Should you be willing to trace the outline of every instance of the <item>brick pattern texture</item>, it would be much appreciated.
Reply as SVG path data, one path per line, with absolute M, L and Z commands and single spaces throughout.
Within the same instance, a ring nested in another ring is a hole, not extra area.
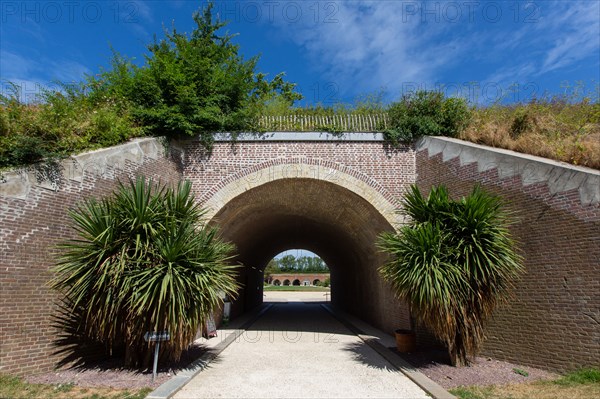
M 391 148 L 379 142 L 333 142 L 329 141 L 307 142 L 241 142 L 237 143 L 217 142 L 210 153 L 195 141 L 188 141 L 183 145 L 184 161 L 184 177 L 193 181 L 197 197 L 202 201 L 206 201 L 228 183 L 240 179 L 255 171 L 279 164 L 300 162 L 316 166 L 315 173 L 327 174 L 332 169 L 347 173 L 364 181 L 391 202 L 399 204 L 398 200 L 415 180 L 415 162 L 413 149 L 408 147 Z M 293 177 L 294 170 L 290 170 L 290 177 Z M 333 174 L 331 181 L 336 182 Z
M 419 188 L 426 193 L 433 185 L 444 183 L 455 198 L 468 194 L 477 182 L 485 189 L 502 197 L 508 209 L 516 212 L 518 222 L 511 230 L 519 242 L 525 261 L 526 272 L 516 287 L 514 297 L 507 306 L 498 310 L 489 324 L 483 353 L 488 355 L 522 364 L 558 371 L 565 371 L 586 366 L 600 366 L 600 207 L 596 205 L 581 205 L 577 190 L 551 194 L 546 185 L 541 183 L 524 186 L 518 177 L 499 179 L 496 168 L 479 173 L 475 163 L 461 166 L 457 157 L 443 162 L 441 153 L 430 158 L 426 149 L 416 154 Z
M 49 270 L 55 262 L 56 244 L 74 236 L 68 212 L 85 198 L 93 197 L 100 198 L 113 192 L 119 180 L 126 182 L 129 177 L 143 175 L 168 184 L 177 183 L 181 177 L 181 173 L 172 161 L 162 158 L 144 160 L 140 163 L 127 162 L 117 170 L 109 168 L 99 176 L 86 176 L 83 183 L 66 179 L 62 181 L 57 191 L 34 186 L 26 199 L 0 197 L 1 221 L 0 250 L 0 335 L 1 339 L 0 356 L 0 372 L 20 375 L 51 370 L 57 361 L 53 354 L 57 348 L 52 344 L 56 333 L 51 326 L 51 316 L 54 312 L 57 298 L 46 286 L 52 274 Z
M 217 142 L 209 154 L 196 140 L 173 144 L 172 151 L 178 158 L 145 159 L 139 163 L 127 161 L 126 167 L 94 177 L 86 177 L 83 183 L 65 179 L 55 191 L 35 185 L 25 199 L 0 197 L 0 372 L 23 374 L 50 370 L 55 364 L 52 341 L 55 333 L 49 325 L 56 299 L 47 287 L 56 252 L 54 245 L 73 236 L 67 211 L 85 198 L 105 196 L 114 190 L 117 180 L 136 175 L 159 178 L 165 183 L 175 183 L 183 178 L 191 179 L 197 198 L 205 204 L 226 185 L 239 180 L 252 189 L 252 182 L 243 179 L 254 171 L 288 163 L 299 163 L 315 166 L 318 174 L 338 170 L 361 181 L 396 206 L 410 185 L 416 181 L 422 190 L 429 190 L 433 184 L 445 183 L 455 197 L 467 194 L 477 182 L 506 199 L 510 208 L 518 212 L 519 222 L 512 230 L 521 243 L 527 271 L 517 287 L 514 298 L 508 306 L 499 310 L 489 325 L 484 353 L 523 364 L 561 371 L 583 366 L 600 366 L 600 210 L 598 205 L 582 206 L 576 190 L 551 194 L 544 183 L 524 187 L 518 177 L 501 179 L 494 169 L 479 173 L 473 164 L 461 165 L 455 158 L 443 162 L 441 154 L 430 158 L 426 150 L 417 152 L 411 147 L 392 149 L 379 142 Z M 391 332 L 391 328 L 406 328 L 408 321 L 406 307 L 391 299 L 389 289 L 378 279 L 376 262 L 371 262 L 360 276 L 346 276 L 340 279 L 348 288 L 341 297 L 352 302 L 360 316 Z M 347 236 L 361 237 L 361 226 Z M 364 259 L 380 259 L 369 253 Z M 425 343 L 428 334 L 419 334 Z

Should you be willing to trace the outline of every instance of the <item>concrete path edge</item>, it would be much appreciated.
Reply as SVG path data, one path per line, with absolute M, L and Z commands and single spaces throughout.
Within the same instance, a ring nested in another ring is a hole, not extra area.
M 401 357 L 380 343 L 378 339 L 366 334 L 345 317 L 342 312 L 339 312 L 330 305 L 322 304 L 321 306 L 346 327 L 355 334 L 367 345 L 373 349 L 384 358 L 398 370 L 407 376 L 411 380 L 435 399 L 457 399 L 451 394 L 438 384 L 426 376 L 413 366 Z
M 208 350 L 192 363 L 184 370 L 178 373 L 146 396 L 146 399 L 167 399 L 171 398 L 185 385 L 195 376 L 208 366 L 209 363 L 213 360 L 224 350 L 238 338 L 247 329 L 268 311 L 273 305 L 269 304 L 263 306 L 252 312 L 248 319 L 238 328 L 236 329 L 223 340 L 212 348 Z

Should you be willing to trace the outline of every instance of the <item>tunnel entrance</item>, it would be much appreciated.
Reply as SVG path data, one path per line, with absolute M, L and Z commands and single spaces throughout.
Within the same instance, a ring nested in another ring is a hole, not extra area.
M 264 271 L 269 261 L 276 255 L 289 248 L 304 248 L 315 253 L 329 266 L 333 305 L 358 316 L 381 328 L 398 328 L 401 319 L 409 317 L 402 314 L 402 308 L 379 276 L 377 269 L 385 259 L 374 244 L 380 232 L 393 229 L 387 219 L 367 200 L 348 189 L 327 181 L 305 178 L 291 178 L 271 181 L 249 189 L 231 199 L 211 219 L 219 225 L 222 237 L 236 245 L 237 256 L 234 260 L 242 265 L 239 270 L 239 282 L 243 286 L 232 306 L 232 317 L 236 316 L 261 304 L 263 300 Z M 283 285 L 295 285 L 303 283 L 286 279 L 277 283 Z

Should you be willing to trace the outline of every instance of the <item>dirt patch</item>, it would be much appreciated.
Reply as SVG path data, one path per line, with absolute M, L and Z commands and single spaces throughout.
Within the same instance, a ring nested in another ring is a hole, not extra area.
M 519 365 L 486 357 L 477 357 L 469 367 L 452 367 L 447 352 L 439 350 L 431 350 L 429 351 L 421 351 L 409 354 L 403 353 L 399 355 L 409 362 L 425 375 L 445 388 L 454 388 L 460 386 L 480 386 L 519 383 L 559 378 L 556 374 L 532 367 Z M 397 353 L 396 348 L 389 348 Z
M 52 372 L 30 376 L 25 379 L 28 383 L 45 384 L 71 384 L 81 387 L 91 388 L 106 387 L 122 389 L 156 388 L 168 380 L 180 371 L 185 369 L 195 360 L 208 350 L 202 343 L 194 343 L 183 353 L 180 362 L 164 364 L 159 364 L 157 377 L 153 383 L 152 378 L 152 370 L 131 370 L 123 368 L 123 359 L 115 358 L 87 364 L 79 367 L 58 369 Z

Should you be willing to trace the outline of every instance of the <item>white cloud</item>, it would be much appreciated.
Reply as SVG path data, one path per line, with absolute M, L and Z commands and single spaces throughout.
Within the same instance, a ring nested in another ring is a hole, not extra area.
M 67 83 L 79 82 L 83 80 L 85 74 L 92 73 L 87 67 L 80 63 L 72 60 L 64 59 L 53 59 L 32 57 L 28 57 L 1 49 L 0 54 L 0 78 L 3 82 L 4 89 L 5 91 L 7 82 L 12 82 L 22 87 L 23 91 L 28 93 L 39 92 L 39 87 L 54 87 L 56 81 Z
M 544 59 L 540 73 L 545 73 L 574 64 L 590 56 L 595 54 L 597 59 L 600 55 L 600 2 L 594 1 L 576 2 L 565 4 L 559 4 L 544 22 L 543 26 L 548 34 L 551 46 Z
M 419 29 L 419 18 L 403 19 L 405 9 L 396 2 L 381 2 L 336 2 L 335 13 L 330 17 L 338 23 L 327 23 L 325 18 L 315 21 L 314 15 L 305 10 L 309 15 L 297 23 L 287 23 L 281 20 L 275 24 L 296 43 L 304 48 L 313 65 L 330 80 L 355 92 L 368 91 L 385 86 L 392 93 L 399 93 L 404 83 L 432 81 L 439 67 L 452 62 L 452 55 L 462 48 L 461 42 L 453 41 L 435 43 L 431 40 L 447 28 L 439 24 L 432 24 L 427 30 Z M 450 46 L 453 51 L 445 51 Z
M 28 59 L 17 54 L 4 50 L 0 50 L 0 77 L 4 79 L 29 76 L 37 72 L 34 64 Z
M 496 49 L 500 50 L 513 51 L 517 55 L 513 59 L 503 60 L 497 69 L 485 80 L 498 83 L 531 82 L 541 78 L 545 74 L 561 70 L 568 71 L 565 75 L 565 80 L 574 80 L 571 69 L 586 61 L 597 64 L 600 60 L 600 2 L 550 2 L 538 3 L 539 11 L 539 16 L 534 23 L 521 25 L 504 38 L 504 41 L 497 44 Z
M 80 63 L 70 60 L 49 61 L 47 60 L 51 75 L 49 75 L 50 79 L 68 83 L 79 82 L 83 80 L 85 75 L 92 73 L 87 67 Z
M 152 11 L 150 7 L 147 2 L 140 0 L 129 1 L 133 4 L 136 11 L 145 21 L 149 22 L 153 22 L 153 16 Z
M 146 40 L 153 36 L 146 30 L 146 26 L 154 22 L 154 17 L 152 9 L 150 5 L 151 3 L 139 0 L 132 0 L 124 2 L 118 2 L 110 5 L 110 10 L 107 11 L 107 15 L 118 14 L 112 17 L 121 24 L 126 26 L 137 37 Z
M 317 20 L 313 8 L 305 6 L 303 18 L 299 21 L 291 21 L 280 18 L 273 23 L 278 32 L 305 50 L 312 66 L 326 79 L 335 82 L 349 93 L 359 93 L 385 87 L 395 97 L 406 83 L 431 84 L 446 79 L 453 68 L 459 65 L 485 81 L 509 84 L 518 80 L 532 80 L 543 74 L 565 68 L 572 68 L 585 60 L 600 54 L 600 3 L 595 1 L 583 2 L 543 2 L 533 3 L 538 9 L 526 8 L 527 4 L 521 4 L 520 14 L 513 14 L 514 4 L 497 3 L 502 7 L 502 20 L 498 22 L 483 18 L 484 13 L 492 17 L 494 12 L 484 10 L 485 3 L 481 3 L 473 13 L 472 21 L 465 8 L 456 23 L 445 7 L 456 2 L 438 2 L 434 3 L 390 1 L 335 2 L 335 12 L 332 16 L 338 23 L 325 23 L 323 15 Z M 411 4 L 433 10 L 434 14 L 424 15 L 421 8 L 415 15 L 409 13 L 407 7 Z M 436 12 L 435 4 L 441 4 Z

